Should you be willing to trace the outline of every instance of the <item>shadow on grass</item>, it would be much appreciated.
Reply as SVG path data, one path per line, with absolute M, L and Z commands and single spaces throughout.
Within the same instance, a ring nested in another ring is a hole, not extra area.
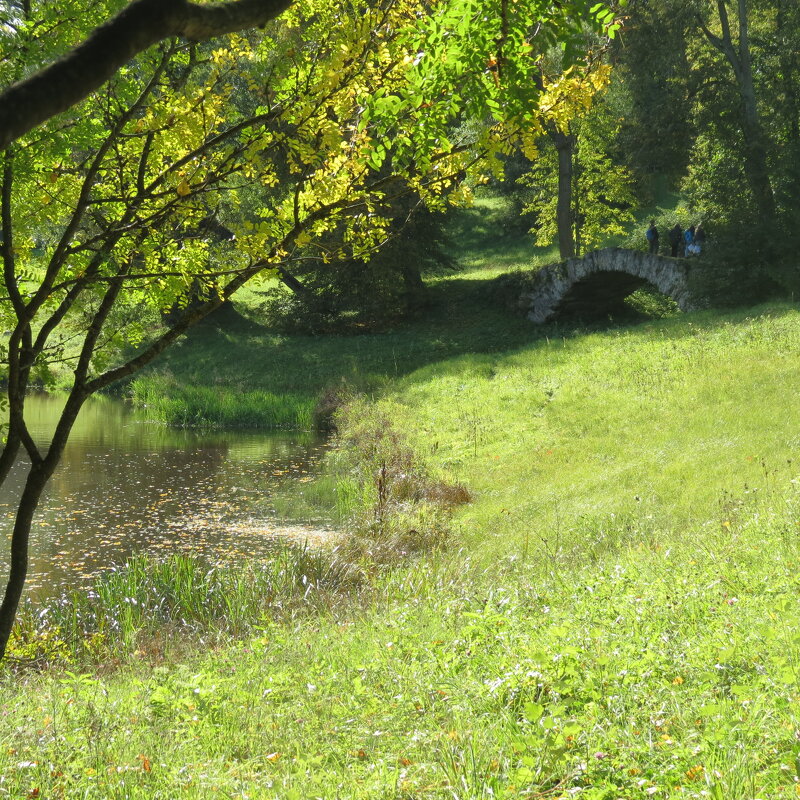
M 377 332 L 353 334 L 300 335 L 286 334 L 261 326 L 230 309 L 192 330 L 186 338 L 153 365 L 153 370 L 170 372 L 179 383 L 239 391 L 268 391 L 316 398 L 332 387 L 345 385 L 355 391 L 379 391 L 388 381 L 400 378 L 424 367 L 439 365 L 448 373 L 451 368 L 444 363 L 454 359 L 453 370 L 466 367 L 461 357 L 505 353 L 536 347 L 558 339 L 566 341 L 591 333 L 633 330 L 646 326 L 662 337 L 680 339 L 754 316 L 786 314 L 796 310 L 794 305 L 775 303 L 747 309 L 719 311 L 709 310 L 660 320 L 637 317 L 584 320 L 564 320 L 545 325 L 533 325 L 520 310 L 510 308 L 488 280 L 469 277 L 451 277 L 437 281 L 430 287 L 428 305 L 418 317 Z
M 477 199 L 475 207 L 452 210 L 448 237 L 452 256 L 464 266 L 470 269 L 503 269 L 508 270 L 529 269 L 537 264 L 558 260 L 557 247 L 536 247 L 533 236 L 520 221 L 518 216 L 510 215 L 501 198 Z

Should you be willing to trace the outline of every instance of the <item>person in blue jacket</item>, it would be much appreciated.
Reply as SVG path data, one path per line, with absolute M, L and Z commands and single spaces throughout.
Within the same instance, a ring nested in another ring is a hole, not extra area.
M 695 227 L 696 226 L 692 225 L 686 229 L 684 233 L 684 239 L 686 256 L 688 257 L 694 253 L 694 243 Z
M 646 237 L 649 244 L 649 253 L 654 254 L 658 254 L 659 238 L 659 233 L 654 220 L 651 220 L 648 228 L 646 232 Z

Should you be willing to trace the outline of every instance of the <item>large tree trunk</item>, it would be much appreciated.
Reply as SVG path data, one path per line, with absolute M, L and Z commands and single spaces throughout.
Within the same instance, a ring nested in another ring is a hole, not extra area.
M 800 71 L 800 61 L 796 50 L 790 47 L 781 50 L 781 72 L 784 91 L 784 99 L 785 107 L 783 111 L 786 118 L 789 138 L 791 143 L 796 147 L 800 142 L 800 83 L 797 78 Z M 778 20 L 778 26 L 782 27 L 790 23 L 781 22 L 783 15 L 779 9 Z
M 737 75 L 742 107 L 743 131 L 745 142 L 745 169 L 760 215 L 767 220 L 775 217 L 775 202 L 768 167 L 766 138 L 758 114 L 751 62 L 746 0 L 738 0 L 739 28 L 739 70 Z
M 576 252 L 575 247 L 573 216 L 573 156 L 575 139 L 574 135 L 555 130 L 550 133 L 558 154 L 558 193 L 556 215 L 560 257 L 562 261 L 574 257 Z
M 733 43 L 727 7 L 724 0 L 717 0 L 717 10 L 722 33 L 721 37 L 715 35 L 702 23 L 702 27 L 708 41 L 725 56 L 733 71 L 740 97 L 740 108 L 741 128 L 744 140 L 744 169 L 762 226 L 768 229 L 775 219 L 776 207 L 768 166 L 766 137 L 759 118 L 752 69 L 746 0 L 738 0 L 738 46 Z
M 419 269 L 416 264 L 403 260 L 400 265 L 400 272 L 403 280 L 406 310 L 410 312 L 415 311 L 423 306 L 425 301 L 426 287 Z
M 787 139 L 787 147 L 782 159 L 791 165 L 788 172 L 789 183 L 781 189 L 792 209 L 796 205 L 793 201 L 800 193 L 800 60 L 797 47 L 798 35 L 800 28 L 800 15 L 797 5 L 797 0 L 779 0 L 776 11 L 776 29 L 779 37 L 778 44 L 780 62 L 779 73 L 783 96 L 779 101 L 777 111 L 782 117 Z

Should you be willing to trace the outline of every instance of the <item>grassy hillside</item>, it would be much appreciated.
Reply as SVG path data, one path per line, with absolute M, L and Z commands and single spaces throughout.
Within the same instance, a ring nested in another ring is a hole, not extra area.
M 329 473 L 296 502 L 325 502 L 359 510 L 372 542 L 400 533 L 393 558 L 348 563 L 349 539 L 335 553 L 287 552 L 270 564 L 209 573 L 185 558 L 155 566 L 140 562 L 104 580 L 95 594 L 25 618 L 14 647 L 18 657 L 47 654 L 38 664 L 0 673 L 0 794 L 33 798 L 333 798 L 410 800 L 710 798 L 714 800 L 793 798 L 800 796 L 800 470 L 798 466 L 800 310 L 779 304 L 731 313 L 706 312 L 602 330 L 533 326 L 492 301 L 487 278 L 523 262 L 526 250 L 500 231 L 498 244 L 471 256 L 471 235 L 485 238 L 498 230 L 489 205 L 482 217 L 463 217 L 463 273 L 436 282 L 428 315 L 411 323 L 368 336 L 289 337 L 240 318 L 199 328 L 137 388 L 152 400 L 183 391 L 170 414 L 221 422 L 249 407 L 255 416 L 308 414 L 320 393 L 343 384 L 363 392 L 342 435 L 352 449 L 333 455 Z M 455 483 L 466 486 L 473 500 L 455 510 L 449 528 L 422 499 L 446 494 Z
M 797 797 L 800 717 L 800 634 L 797 573 L 800 513 L 795 455 L 800 419 L 795 402 L 800 316 L 794 307 L 778 306 L 729 315 L 698 314 L 622 329 L 524 343 L 517 321 L 508 323 L 510 344 L 452 356 L 427 352 L 416 370 L 404 366 L 376 400 L 381 415 L 406 433 L 429 468 L 467 483 L 475 498 L 458 516 L 451 546 L 426 558 L 363 572 L 359 586 L 335 593 L 324 570 L 298 594 L 285 580 L 279 585 L 304 602 L 253 606 L 257 635 L 204 638 L 215 646 L 178 656 L 133 635 L 120 648 L 123 665 L 109 671 L 5 674 L 0 722 L 0 786 L 11 796 L 75 797 L 426 798 L 782 798 Z M 182 610 L 208 605 L 195 578 L 183 585 Z M 119 591 L 143 604 L 146 592 L 122 587 Z M 233 582 L 232 598 L 252 595 Z
M 774 306 L 736 314 L 696 314 L 632 327 L 562 339 L 546 339 L 497 355 L 469 355 L 421 370 L 404 379 L 392 394 L 407 424 L 417 430 L 418 449 L 434 449 L 436 461 L 466 483 L 482 498 L 463 518 L 464 526 L 501 539 L 500 550 L 519 539 L 521 530 L 560 531 L 563 547 L 574 537 L 599 536 L 619 518 L 631 519 L 630 539 L 677 534 L 718 516 L 725 505 L 745 502 L 752 494 L 773 491 L 800 472 L 795 460 L 800 439 L 800 411 L 791 400 L 800 382 L 800 366 L 794 356 L 800 346 L 800 319 L 794 307 Z

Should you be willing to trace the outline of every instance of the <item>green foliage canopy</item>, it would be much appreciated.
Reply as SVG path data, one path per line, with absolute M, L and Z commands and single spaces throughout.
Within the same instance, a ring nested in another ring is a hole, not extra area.
M 582 1 L 387 0 L 380 5 L 362 0 L 299 0 L 263 31 L 232 35 L 224 42 L 206 46 L 172 37 L 142 52 L 85 100 L 18 139 L 3 152 L 0 188 L 1 254 L 5 297 L 0 298 L 0 323 L 8 333 L 6 370 L 9 416 L 7 441 L 0 458 L 0 482 L 6 478 L 21 446 L 31 463 L 12 532 L 10 577 L 0 612 L 0 656 L 4 652 L 26 577 L 29 531 L 37 503 L 55 469 L 82 403 L 91 393 L 139 369 L 252 278 L 277 274 L 296 257 L 326 260 L 368 252 L 384 238 L 387 219 L 384 208 L 394 193 L 412 191 L 432 208 L 457 189 L 466 170 L 495 158 L 516 140 L 529 144 L 549 117 L 568 117 L 575 95 L 581 103 L 592 88 L 576 73 L 541 92 L 529 79 L 537 70 L 537 55 L 555 41 L 563 42 L 565 63 L 575 59 L 578 35 L 586 23 L 611 36 L 618 23 L 602 4 Z M 62 80 L 85 43 L 96 41 L 89 29 L 121 9 L 118 0 L 100 0 L 88 11 L 80 0 L 68 0 L 56 11 L 45 3 L 24 1 L 19 8 L 5 5 L 0 30 L 0 81 L 11 85 L 49 63 L 53 80 Z M 28 431 L 24 399 L 34 370 L 55 354 L 68 356 L 74 369 L 72 388 L 49 448 L 41 450 Z M 447 138 L 453 122 L 468 115 L 489 119 L 477 141 L 453 143 Z M 236 238 L 220 242 L 204 234 L 221 214 Z M 147 319 L 182 308 L 165 329 L 151 330 Z M 176 1 L 164 5 L 170 10 L 198 11 Z M 134 355 L 117 356 L 125 345 L 139 347 Z M 329 243 L 333 230 L 340 245 L 332 252 Z
M 608 92 L 600 92 L 589 111 L 570 122 L 570 131 L 573 138 L 572 195 L 571 223 L 573 227 L 577 255 L 595 249 L 610 237 L 622 235 L 625 231 L 625 225 L 633 220 L 632 208 L 636 205 L 631 172 L 616 160 L 614 151 L 621 124 Z M 529 171 L 520 178 L 518 182 L 532 190 L 532 197 L 522 211 L 536 215 L 537 222 L 532 230 L 539 246 L 548 246 L 558 236 L 557 211 L 559 175 L 558 154 L 552 143 L 542 140 L 540 156 Z
M 9 293 L 7 329 L 41 325 L 34 352 L 37 358 L 71 312 L 84 314 L 112 290 L 115 303 L 163 311 L 199 292 L 211 302 L 224 299 L 253 276 L 274 274 L 297 254 L 322 261 L 369 252 L 385 238 L 386 216 L 382 212 L 394 191 L 414 191 L 433 207 L 457 189 L 467 167 L 484 166 L 517 139 L 530 145 L 547 118 L 566 118 L 594 87 L 574 76 L 541 90 L 533 77 L 540 68 L 537 54 L 557 40 L 563 44 L 565 61 L 575 59 L 581 27 L 588 19 L 608 33 L 617 25 L 601 5 L 578 2 L 561 4 L 456 1 L 432 4 L 397 0 L 381 5 L 355 0 L 348 3 L 298 1 L 261 35 L 234 35 L 221 47 L 202 47 L 174 39 L 148 51 L 118 73 L 104 89 L 6 152 L 4 164 L 4 253 Z M 3 78 L 8 81 L 45 62 L 86 33 L 88 17 L 75 1 L 58 12 L 36 6 L 29 19 L 3 36 Z M 236 245 L 220 247 L 196 232 L 204 219 L 219 212 L 236 236 Z M 486 119 L 477 142 L 450 142 L 453 123 L 467 116 Z M 146 333 L 133 320 L 113 334 L 137 344 Z M 326 236 L 336 228 L 347 252 L 329 253 Z M 24 310 L 12 301 L 14 293 L 35 298 Z M 112 1 L 93 10 L 107 17 L 118 7 Z M 46 315 L 59 308 L 59 325 L 49 325 Z M 98 378 L 92 389 L 119 376 L 117 372 Z

